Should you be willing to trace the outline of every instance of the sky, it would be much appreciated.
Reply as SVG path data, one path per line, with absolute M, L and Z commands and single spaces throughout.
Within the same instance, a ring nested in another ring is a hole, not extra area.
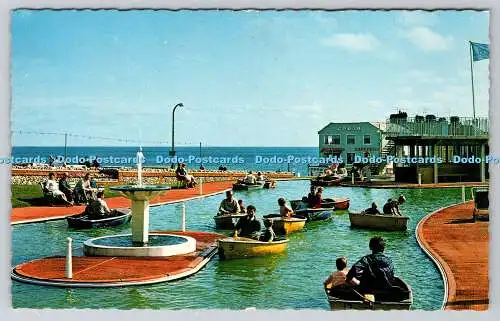
M 197 146 L 201 141 L 204 146 L 318 146 L 318 130 L 331 122 L 383 121 L 399 109 L 411 115 L 424 115 L 472 117 L 472 102 L 469 41 L 489 43 L 489 13 L 485 11 L 250 11 L 167 11 L 15 10 L 11 17 L 11 67 L 12 97 L 11 120 L 13 146 L 51 146 L 64 144 L 64 137 L 29 133 L 44 132 L 69 133 L 84 136 L 133 139 L 146 145 L 171 144 L 172 107 L 181 101 L 184 105 L 175 112 L 175 146 Z M 488 116 L 489 59 L 473 63 L 477 116 Z M 70 136 L 69 144 L 75 146 L 136 145 L 97 138 Z

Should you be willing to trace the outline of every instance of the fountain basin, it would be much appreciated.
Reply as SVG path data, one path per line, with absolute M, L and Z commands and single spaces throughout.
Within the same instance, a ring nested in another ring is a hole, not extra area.
M 138 201 L 149 200 L 166 191 L 172 189 L 168 186 L 162 185 L 123 185 L 121 186 L 114 186 L 109 188 L 112 190 L 119 191 L 126 197 L 130 199 Z
M 131 234 L 125 234 L 101 237 L 90 239 L 84 242 L 84 253 L 88 256 L 106 256 L 149 257 L 164 257 L 191 253 L 196 251 L 196 241 L 193 237 L 169 234 L 159 234 L 153 233 L 149 235 L 149 240 L 147 244 L 141 244 L 133 243 Z

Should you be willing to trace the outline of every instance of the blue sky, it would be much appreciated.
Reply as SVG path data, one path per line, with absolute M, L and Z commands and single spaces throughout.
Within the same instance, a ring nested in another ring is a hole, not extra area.
M 61 132 L 103 137 L 135 138 L 145 141 L 170 141 L 172 106 L 181 101 L 186 106 L 176 111 L 176 145 L 237 146 L 317 146 L 317 130 L 330 122 L 381 121 L 400 108 L 412 115 L 432 113 L 441 116 L 472 116 L 472 106 L 468 40 L 489 44 L 489 16 L 487 12 L 461 11 L 414 12 L 404 11 L 263 11 L 49 11 L 16 10 L 12 14 L 12 43 L 11 56 L 12 98 L 11 125 L 13 130 Z M 476 112 L 480 117 L 488 114 L 488 59 L 474 63 L 476 94 Z M 61 145 L 65 140 L 52 136 L 13 134 L 12 145 Z M 98 139 L 71 138 L 70 145 L 121 145 Z

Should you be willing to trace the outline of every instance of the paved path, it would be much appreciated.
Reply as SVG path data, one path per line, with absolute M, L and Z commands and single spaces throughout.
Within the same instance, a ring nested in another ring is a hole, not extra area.
M 435 211 L 423 219 L 417 227 L 417 238 L 422 246 L 435 261 L 444 275 L 445 281 L 445 310 L 487 310 L 489 303 L 489 282 L 488 271 L 489 243 L 488 222 L 472 222 L 473 202 L 468 202 L 455 205 Z
M 65 278 L 65 267 L 66 261 L 65 257 L 50 257 L 38 259 L 20 264 L 14 268 L 11 277 L 16 280 L 29 283 L 65 287 L 110 287 L 130 285 L 149 284 L 161 282 L 166 282 L 189 276 L 197 272 L 210 261 L 216 253 L 217 246 L 216 241 L 226 236 L 214 233 L 202 232 L 156 231 L 155 233 L 165 233 L 189 236 L 196 239 L 196 251 L 192 253 L 167 257 L 106 257 L 72 256 L 73 272 L 73 279 Z
M 51 220 L 62 219 L 68 216 L 80 214 L 84 211 L 85 206 L 61 207 L 49 207 L 38 206 L 34 207 L 13 208 L 11 214 L 11 225 L 26 223 L 42 222 Z M 224 192 L 232 187 L 232 181 L 217 182 L 204 183 L 202 189 L 203 194 L 200 194 L 199 187 L 188 189 L 179 189 L 171 190 L 151 200 L 150 205 L 155 206 L 179 202 L 197 198 L 210 196 Z M 127 208 L 131 206 L 131 201 L 123 197 L 106 198 L 109 208 Z

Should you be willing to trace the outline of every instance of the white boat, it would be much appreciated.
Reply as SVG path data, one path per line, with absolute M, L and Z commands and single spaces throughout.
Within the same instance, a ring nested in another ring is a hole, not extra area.
M 406 216 L 392 215 L 376 214 L 378 215 L 359 213 L 349 213 L 350 222 L 352 227 L 364 228 L 377 230 L 398 231 L 403 231 L 407 229 L 408 222 L 410 218 Z

